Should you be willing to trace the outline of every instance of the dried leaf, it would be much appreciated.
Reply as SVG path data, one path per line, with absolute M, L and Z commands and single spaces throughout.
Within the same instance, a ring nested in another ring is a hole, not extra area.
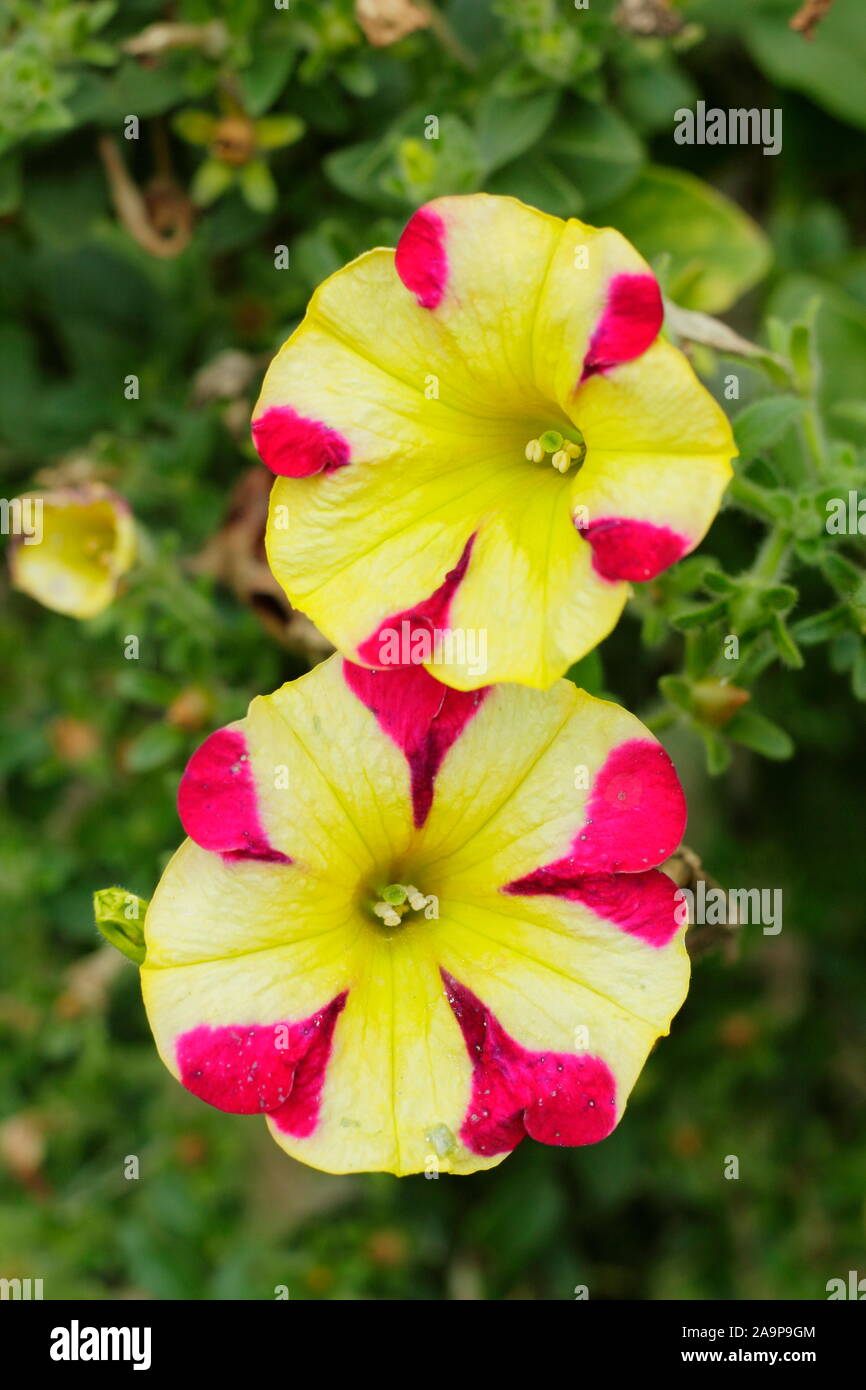
M 369 42 L 375 46 L 389 46 L 411 33 L 429 26 L 432 19 L 428 11 L 409 0 L 356 0 L 355 11 L 357 20 Z
M 226 522 L 192 563 L 195 571 L 213 576 L 235 592 L 239 599 L 251 608 L 267 630 L 285 646 L 318 663 L 334 649 L 305 615 L 293 608 L 275 579 L 267 563 L 264 538 L 272 479 L 261 467 L 253 467 L 241 477 L 233 492 Z

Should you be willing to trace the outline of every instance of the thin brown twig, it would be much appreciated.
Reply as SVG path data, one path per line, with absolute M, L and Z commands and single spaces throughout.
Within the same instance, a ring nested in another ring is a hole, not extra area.
M 193 215 L 190 201 L 169 175 L 162 172 L 150 187 L 150 199 L 141 191 L 129 173 L 115 141 L 104 133 L 98 140 L 98 150 L 104 167 L 113 205 L 120 221 L 136 242 L 151 255 L 161 258 L 175 258 L 190 244 L 193 228 Z M 154 203 L 158 203 L 161 226 L 155 225 L 152 208 Z
M 817 27 L 830 10 L 834 0 L 805 0 L 800 8 L 790 21 L 790 27 L 794 30 L 803 34 L 806 39 L 810 40 L 814 39 Z

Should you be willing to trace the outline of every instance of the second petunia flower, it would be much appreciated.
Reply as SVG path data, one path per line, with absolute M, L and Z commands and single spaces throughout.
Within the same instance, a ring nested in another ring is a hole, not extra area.
M 480 194 L 437 199 L 412 216 L 395 251 L 372 250 L 332 276 L 315 292 L 304 321 L 271 363 L 254 415 L 253 436 L 260 456 L 275 474 L 267 541 L 270 565 L 288 595 L 347 657 L 367 667 L 420 663 L 460 691 L 508 680 L 544 689 L 611 631 L 635 581 L 649 580 L 699 544 L 718 508 L 735 450 L 729 422 L 681 353 L 658 337 L 664 315 L 659 287 L 644 260 L 618 232 L 546 215 L 513 199 Z
M 633 715 L 560 682 L 545 694 L 508 684 L 469 694 L 447 689 L 421 670 L 372 672 L 332 657 L 303 678 L 253 702 L 246 718 L 212 735 L 192 758 L 181 784 L 178 809 L 190 838 L 171 860 L 147 912 L 143 991 L 150 1022 L 167 1068 L 196 1096 L 228 1112 L 264 1115 L 275 1140 L 296 1158 L 327 1171 L 470 1172 L 497 1164 L 526 1136 L 554 1146 L 602 1141 L 615 1126 L 648 1053 L 685 998 L 689 970 L 673 881 L 655 868 L 675 849 L 685 825 L 685 801 L 669 757 Z

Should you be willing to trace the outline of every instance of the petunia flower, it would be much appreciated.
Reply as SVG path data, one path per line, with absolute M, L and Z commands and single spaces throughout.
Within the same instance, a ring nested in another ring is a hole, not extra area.
M 196 1096 L 227 1112 L 264 1115 L 275 1140 L 294 1157 L 326 1171 L 469 1172 L 495 1165 L 527 1136 L 552 1146 L 595 1143 L 613 1131 L 649 1051 L 685 998 L 689 971 L 672 879 L 655 869 L 679 843 L 686 816 L 682 791 L 668 756 L 634 716 L 561 680 L 546 694 L 506 684 L 468 694 L 441 686 L 422 670 L 371 672 L 334 656 L 299 680 L 251 703 L 247 717 L 211 735 L 193 756 L 180 783 L 179 812 L 188 835 L 158 884 L 145 920 L 144 1002 L 160 1054 L 168 1069 Z
M 92 617 L 102 612 L 114 599 L 120 581 L 134 563 L 136 549 L 134 520 L 126 500 L 100 484 L 91 483 L 15 499 L 21 506 L 22 529 L 14 537 L 8 554 L 13 585 L 52 610 L 81 619 Z
M 479 195 L 438 198 L 412 216 L 395 250 L 372 250 L 333 275 L 315 292 L 303 321 L 269 367 L 253 417 L 253 438 L 261 458 L 275 474 L 268 534 L 268 560 L 289 597 L 347 658 L 371 668 L 391 663 L 382 651 L 406 620 L 457 637 L 436 662 L 416 656 L 445 683 L 464 691 L 499 680 L 545 688 L 611 631 L 634 582 L 650 579 L 699 544 L 718 508 L 735 451 L 729 422 L 680 352 L 658 337 L 664 315 L 658 285 L 643 259 L 619 233 L 545 215 L 510 198 Z M 482 634 L 487 653 L 483 672 L 465 649 Z

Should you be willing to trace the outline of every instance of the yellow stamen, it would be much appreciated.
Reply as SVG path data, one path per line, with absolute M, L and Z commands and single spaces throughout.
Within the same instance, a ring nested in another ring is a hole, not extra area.
M 399 926 L 401 922 L 401 916 L 393 907 L 384 902 L 380 902 L 373 905 L 373 911 L 383 922 L 387 926 Z

